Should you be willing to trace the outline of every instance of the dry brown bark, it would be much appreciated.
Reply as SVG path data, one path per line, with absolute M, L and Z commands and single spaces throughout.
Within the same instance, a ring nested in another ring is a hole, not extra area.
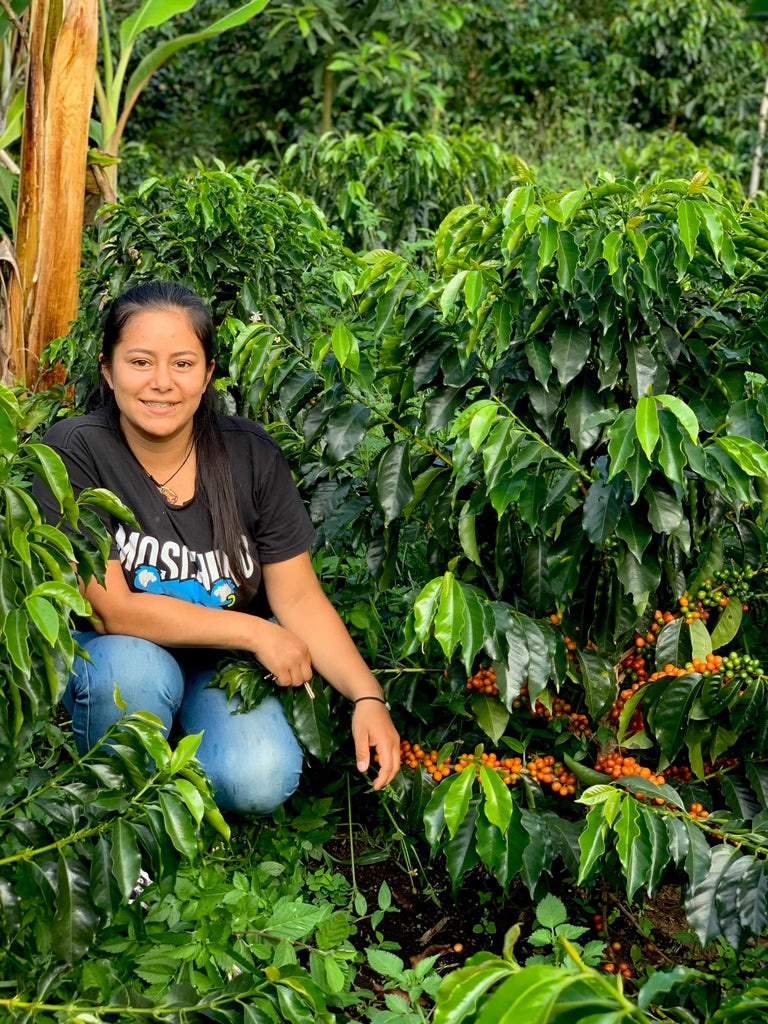
M 15 244 L 18 272 L 9 279 L 10 349 L 6 376 L 34 385 L 40 372 L 40 358 L 43 347 L 55 338 L 66 335 L 77 310 L 77 274 L 80 264 L 89 120 L 93 102 L 98 31 L 97 0 L 32 0 L 29 66 L 21 152 L 17 226 Z

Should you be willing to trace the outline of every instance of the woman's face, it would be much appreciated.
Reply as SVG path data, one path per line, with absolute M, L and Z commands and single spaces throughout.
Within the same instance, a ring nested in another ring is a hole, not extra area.
M 120 422 L 126 436 L 132 434 L 148 441 L 164 441 L 191 436 L 193 418 L 213 371 L 214 363 L 207 364 L 203 346 L 192 328 L 185 312 L 181 310 L 149 310 L 130 317 L 121 333 L 120 339 L 114 347 L 110 362 L 102 361 L 101 369 L 113 393 L 120 412 Z

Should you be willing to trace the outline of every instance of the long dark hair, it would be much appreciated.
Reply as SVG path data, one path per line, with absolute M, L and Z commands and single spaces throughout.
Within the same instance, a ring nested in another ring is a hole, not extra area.
M 198 472 L 196 489 L 209 509 L 212 521 L 214 546 L 228 557 L 234 582 L 242 586 L 245 580 L 243 551 L 244 527 L 239 513 L 232 467 L 214 407 L 215 392 L 212 379 L 207 386 L 193 420 L 193 426 Z M 136 315 L 150 310 L 183 312 L 203 348 L 207 365 L 213 360 L 214 327 L 208 307 L 200 297 L 182 285 L 172 282 L 152 281 L 129 288 L 112 302 L 104 323 L 102 349 L 102 363 L 111 364 L 113 352 L 127 323 Z M 119 430 L 119 411 L 112 391 L 102 373 L 99 385 L 100 403 L 112 411 L 116 425 Z

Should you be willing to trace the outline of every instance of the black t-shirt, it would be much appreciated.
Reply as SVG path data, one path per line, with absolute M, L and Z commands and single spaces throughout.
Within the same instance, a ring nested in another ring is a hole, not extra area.
M 261 578 L 261 564 L 286 560 L 309 549 L 316 536 L 280 447 L 261 426 L 240 417 L 217 417 L 231 462 L 238 505 L 244 529 L 245 587 L 235 587 L 226 555 L 214 549 L 212 524 L 209 510 L 199 494 L 182 505 L 170 505 L 132 453 L 108 410 L 102 409 L 88 415 L 58 421 L 42 439 L 62 457 L 75 493 L 90 487 L 106 488 L 115 493 L 134 513 L 141 526 L 141 532 L 109 515 L 105 519 L 113 540 L 109 558 L 119 559 L 130 590 L 164 594 L 211 607 L 248 610 Z M 58 524 L 62 513 L 48 489 L 37 480 L 33 490 L 51 523 Z

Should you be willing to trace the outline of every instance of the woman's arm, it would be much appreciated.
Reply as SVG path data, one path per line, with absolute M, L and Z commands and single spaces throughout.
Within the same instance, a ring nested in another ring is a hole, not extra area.
M 307 552 L 290 559 L 262 565 L 263 578 L 269 604 L 280 625 L 307 645 L 313 666 L 329 683 L 350 700 L 366 697 L 383 697 L 382 689 L 358 651 L 341 619 L 323 592 Z M 399 769 L 399 738 L 384 704 L 377 700 L 365 700 L 356 705 L 353 713 L 352 726 L 358 768 L 365 772 L 369 766 L 371 746 L 376 750 L 379 758 L 380 772 L 374 783 L 376 790 L 390 782 Z
M 281 685 L 301 685 L 312 673 L 310 653 L 305 642 L 273 622 L 247 613 L 198 605 L 176 597 L 131 591 L 127 584 L 119 560 L 108 560 L 104 587 L 93 579 L 83 593 L 94 610 L 93 625 L 99 632 L 137 636 L 163 646 L 204 647 L 245 650 L 253 653 Z

